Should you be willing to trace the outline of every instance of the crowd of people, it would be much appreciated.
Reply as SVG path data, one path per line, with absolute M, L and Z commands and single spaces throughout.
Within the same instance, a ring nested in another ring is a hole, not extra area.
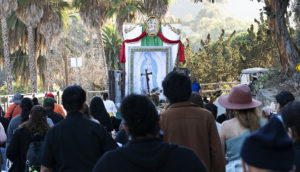
M 2 156 L 2 170 L 7 170 L 13 172 L 31 171 L 54 172 L 84 172 L 88 171 L 99 172 L 115 172 L 124 171 L 151 172 L 155 171 L 190 172 L 281 172 L 300 171 L 300 102 L 296 101 L 292 93 L 283 90 L 276 96 L 277 106 L 276 112 L 269 107 L 264 107 L 261 114 L 257 108 L 261 106 L 261 102 L 252 98 L 250 87 L 243 85 L 238 85 L 233 87 L 228 95 L 223 95 L 218 98 L 217 103 L 226 109 L 226 114 L 222 115 L 222 120 L 216 121 L 218 116 L 218 107 L 212 101 L 206 102 L 199 93 L 200 88 L 185 75 L 175 72 L 170 72 L 165 78 L 162 84 L 164 94 L 168 101 L 168 105 L 164 111 L 159 110 L 147 96 L 132 94 L 124 98 L 118 107 L 108 98 L 108 94 L 104 94 L 103 97 L 94 96 L 91 102 L 87 102 L 85 89 L 78 85 L 72 85 L 65 88 L 62 95 L 62 106 L 56 103 L 54 95 L 50 93 L 46 95 L 41 106 L 38 99 L 23 98 L 21 94 L 16 93 L 6 113 L 1 109 L 0 126 L 0 140 Z

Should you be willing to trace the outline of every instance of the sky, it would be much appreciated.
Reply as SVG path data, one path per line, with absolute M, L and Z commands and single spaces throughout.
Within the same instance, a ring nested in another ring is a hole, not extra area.
M 217 2 L 213 4 L 207 3 L 200 3 L 194 4 L 192 0 L 173 0 L 173 1 L 170 6 L 169 10 L 168 15 L 173 16 L 182 20 L 183 21 L 187 19 L 187 17 L 196 16 L 200 8 L 205 8 L 210 6 L 211 5 L 217 6 L 218 7 L 222 10 L 223 14 L 232 17 L 251 22 L 255 21 L 254 20 L 254 18 L 259 18 L 259 15 L 260 9 L 264 8 L 263 7 L 263 3 L 259 3 L 255 0 L 251 1 L 252 0 L 214 0 Z

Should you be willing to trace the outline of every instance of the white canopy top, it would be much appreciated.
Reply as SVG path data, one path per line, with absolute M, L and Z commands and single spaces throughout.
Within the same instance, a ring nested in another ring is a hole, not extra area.
M 247 68 L 249 69 L 245 69 L 240 72 L 243 74 L 252 74 L 256 73 L 263 72 L 263 73 L 268 71 L 268 69 L 264 68 Z

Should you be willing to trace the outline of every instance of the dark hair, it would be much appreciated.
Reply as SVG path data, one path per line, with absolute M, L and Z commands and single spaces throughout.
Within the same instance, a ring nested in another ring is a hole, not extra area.
M 228 119 L 226 115 L 227 114 L 222 114 L 218 116 L 216 120 L 217 122 L 221 124 Z
M 289 103 L 283 108 L 282 113 L 282 117 L 284 122 L 286 126 L 290 128 L 297 133 L 298 137 L 300 137 L 300 102 L 298 101 L 294 101 Z
M 20 125 L 20 128 L 25 127 L 33 134 L 39 133 L 38 134 L 41 136 L 45 136 L 45 135 L 50 127 L 47 121 L 47 114 L 45 109 L 40 105 L 36 105 L 34 106 L 33 106 L 30 112 L 30 116 L 29 120 Z
M 26 97 L 22 99 L 20 106 L 22 110 L 21 115 L 22 119 L 22 123 L 28 120 L 29 118 L 30 110 L 32 109 L 33 105 L 33 103 L 31 99 Z
M 195 104 L 198 105 L 198 106 L 203 108 L 204 107 L 202 97 L 197 93 L 193 92 L 191 96 L 190 97 L 190 101 Z
M 145 96 L 132 94 L 134 95 L 132 95 L 127 96 L 122 102 L 121 107 L 121 113 L 124 120 L 129 129 L 130 134 L 133 138 L 146 136 L 147 135 L 157 135 L 159 131 L 159 127 L 158 123 L 159 119 L 158 113 L 155 107 L 155 106 L 149 98 Z
M 211 112 L 212 112 L 213 115 L 216 120 L 217 116 L 218 110 L 216 105 L 212 103 L 207 103 L 206 105 L 205 103 L 205 108 Z
M 86 100 L 86 93 L 82 88 L 81 86 L 77 85 L 72 85 L 67 87 L 66 87 L 63 92 L 62 97 L 62 103 L 67 112 L 72 112 L 79 111 L 82 107 L 84 103 Z
M 32 100 L 34 106 L 35 105 L 39 105 L 39 102 L 37 98 L 35 97 L 34 96 Z
M 110 119 L 109 114 L 107 112 L 103 102 L 101 98 L 97 96 L 92 98 L 90 105 L 90 115 L 94 117 L 97 120 L 104 126 L 105 126 L 107 131 L 109 132 L 113 130 L 112 123 Z
M 108 93 L 104 93 L 103 96 L 103 100 L 107 100 L 108 98 Z
M 295 98 L 293 94 L 287 91 L 281 91 L 280 93 L 275 96 L 277 103 L 281 104 L 280 105 L 280 108 L 282 108 L 288 103 L 295 100 Z
M 164 94 L 169 100 L 172 105 L 174 103 L 188 101 L 190 97 L 192 92 L 191 87 L 191 82 L 190 78 L 182 74 L 175 71 L 171 72 L 165 77 L 165 78 L 162 83 Z

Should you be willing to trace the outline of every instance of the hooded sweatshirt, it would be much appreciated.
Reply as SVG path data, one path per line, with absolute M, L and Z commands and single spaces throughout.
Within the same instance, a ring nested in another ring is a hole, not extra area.
M 169 171 L 176 172 L 205 172 L 206 170 L 203 164 L 196 154 L 189 149 L 172 144 L 167 143 L 157 139 L 152 140 L 132 141 L 123 147 L 115 150 L 110 151 L 104 154 L 98 161 L 93 170 L 93 172 L 118 172 L 122 171 L 139 172 L 165 172 Z

